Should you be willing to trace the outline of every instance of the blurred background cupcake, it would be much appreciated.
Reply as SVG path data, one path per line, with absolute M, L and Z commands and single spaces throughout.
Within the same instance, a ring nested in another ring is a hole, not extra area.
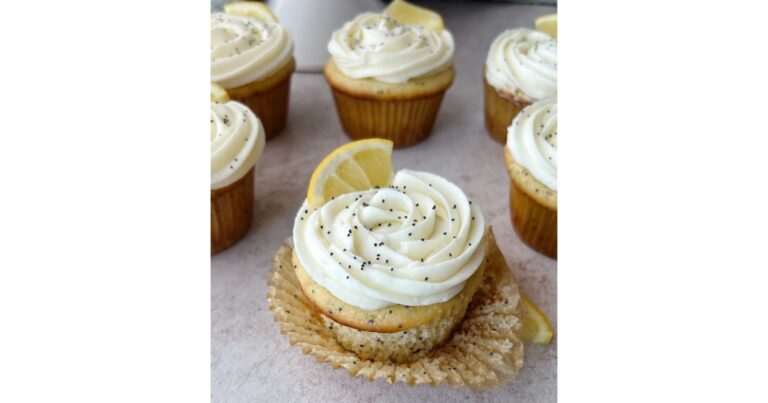
M 521 240 L 534 249 L 550 257 L 557 258 L 557 100 L 552 98 L 537 102 L 523 109 L 515 118 L 508 130 L 507 141 L 505 149 L 505 160 L 510 178 L 510 212 L 513 225 Z
M 217 83 L 226 90 L 231 98 L 245 104 L 261 119 L 268 140 L 282 132 L 286 125 L 289 101 L 291 77 L 295 69 L 295 62 L 293 56 L 293 41 L 290 33 L 279 23 L 266 5 L 255 2 L 232 2 L 224 5 L 224 12 L 211 13 L 211 81 Z
M 411 5 L 400 0 L 395 0 L 381 13 L 363 13 L 334 32 L 328 46 L 331 57 L 324 69 L 325 77 L 331 88 L 339 117 L 344 131 L 354 139 L 378 137 L 392 140 L 396 148 L 411 145 L 429 137 L 445 92 L 451 85 L 455 75 L 453 66 L 454 44 L 452 35 L 444 29 L 441 17 L 432 11 Z
M 246 234 L 252 224 L 254 191 L 254 164 L 261 154 L 265 144 L 265 131 L 258 117 L 244 104 L 230 100 L 225 90 L 212 83 L 211 94 L 211 230 L 211 253 L 214 254 L 234 244 Z
M 546 33 L 524 28 L 503 31 L 493 42 L 488 53 L 484 70 L 484 101 L 486 129 L 491 136 L 502 143 L 506 141 L 507 129 L 521 109 L 539 100 L 557 97 L 557 40 Z

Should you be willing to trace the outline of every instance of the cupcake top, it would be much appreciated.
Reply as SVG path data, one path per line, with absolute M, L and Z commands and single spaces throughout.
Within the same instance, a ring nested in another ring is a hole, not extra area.
M 253 166 L 261 154 L 265 144 L 265 135 L 263 127 L 260 121 L 248 107 L 236 101 L 230 101 L 223 103 L 211 103 L 211 189 L 216 189 L 224 187 L 243 177 Z
M 486 61 L 486 78 L 489 84 L 495 88 L 521 97 L 528 101 L 534 102 L 538 100 L 557 96 L 557 41 L 545 33 L 524 28 L 519 28 L 505 31 L 498 36 L 491 45 Z
M 551 98 L 540 101 L 528 106 L 518 113 L 508 129 L 506 146 L 516 162 L 528 170 L 533 177 L 550 189 L 557 191 L 557 99 Z
M 213 13 L 211 17 L 211 81 L 215 82 L 227 89 L 234 88 L 269 77 L 290 62 L 293 52 L 293 42 L 290 34 L 282 25 L 245 16 L 222 13 Z
M 419 25 L 402 24 L 390 17 L 379 13 L 365 13 L 358 16 L 333 33 L 327 48 L 340 71 L 347 76 L 356 79 L 370 78 L 387 83 L 404 83 L 410 79 L 435 74 L 449 68 L 453 64 L 454 42 L 451 34 L 445 29 L 434 31 Z
M 336 197 L 317 209 L 311 207 L 305 202 L 296 216 L 293 233 L 296 258 L 309 276 L 336 297 L 346 303 L 367 310 L 373 310 L 396 304 L 411 306 L 430 305 L 449 300 L 463 289 L 465 283 L 479 267 L 484 257 L 484 221 L 480 209 L 471 203 L 458 187 L 440 176 L 428 173 L 402 170 L 395 175 L 392 186 L 349 193 Z

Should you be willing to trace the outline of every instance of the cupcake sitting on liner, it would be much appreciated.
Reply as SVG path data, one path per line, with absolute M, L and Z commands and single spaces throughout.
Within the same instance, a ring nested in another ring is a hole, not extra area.
M 445 92 L 452 84 L 455 74 L 453 66 L 454 43 L 452 35 L 445 29 L 434 30 L 420 25 L 404 24 L 392 17 L 379 13 L 363 13 L 334 32 L 328 46 L 331 57 L 324 69 L 325 77 L 332 90 L 338 114 L 344 131 L 354 139 L 377 137 L 392 140 L 396 148 L 411 145 L 429 137 Z
M 535 103 L 522 110 L 516 117 L 508 129 L 507 142 L 505 149 L 505 159 L 510 179 L 510 210 L 513 226 L 522 240 L 532 248 L 550 257 L 557 258 L 557 99 L 547 99 Z
M 286 125 L 290 91 L 290 81 L 295 68 L 295 62 L 293 56 L 293 41 L 290 33 L 267 13 L 263 17 L 257 18 L 251 15 L 223 13 L 219 12 L 211 14 L 211 80 L 225 89 L 230 97 L 246 105 L 261 119 L 268 139 L 280 134 Z
M 507 129 L 520 110 L 539 100 L 557 97 L 557 40 L 545 33 L 524 28 L 519 28 L 502 32 L 494 41 L 489 50 L 484 69 L 484 90 L 485 126 L 490 135 L 502 143 L 506 142 Z
M 430 173 L 402 170 L 395 175 L 391 186 L 352 192 L 337 196 L 316 209 L 305 202 L 297 214 L 293 230 L 294 253 L 293 258 L 297 278 L 304 293 L 341 346 L 365 359 L 399 362 L 407 362 L 423 356 L 446 340 L 455 326 L 461 321 L 472 298 L 482 281 L 485 262 L 485 230 L 483 216 L 479 208 L 471 203 L 460 189 L 446 179 Z
M 265 145 L 265 131 L 258 117 L 244 104 L 234 101 L 229 101 L 226 94 L 221 88 L 213 85 L 212 94 L 211 113 L 211 247 L 212 255 L 234 244 L 244 236 L 251 226 L 253 211 L 254 187 L 254 164 L 261 154 Z

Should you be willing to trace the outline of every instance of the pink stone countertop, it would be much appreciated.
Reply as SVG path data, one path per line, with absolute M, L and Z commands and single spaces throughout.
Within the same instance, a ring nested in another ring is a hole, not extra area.
M 554 341 L 548 346 L 526 345 L 524 366 L 515 381 L 494 390 L 481 392 L 447 387 L 411 386 L 350 377 L 344 369 L 335 369 L 304 354 L 281 334 L 266 301 L 267 278 L 272 257 L 284 240 L 290 236 L 294 215 L 304 199 L 308 181 L 315 167 L 327 153 L 348 140 L 340 126 L 330 92 L 321 75 L 295 74 L 293 78 L 289 122 L 285 132 L 267 143 L 262 157 L 256 164 L 254 224 L 246 237 L 234 246 L 211 258 L 211 395 L 214 402 L 356 402 L 360 401 L 391 402 L 429 401 L 554 402 L 557 395 L 557 262 L 539 254 L 522 244 L 511 227 L 508 206 L 508 179 L 503 160 L 502 146 L 484 132 L 482 102 L 482 69 L 488 47 L 497 34 L 507 28 L 533 25 L 534 17 L 556 11 L 553 7 L 479 3 L 437 3 L 429 6 L 439 9 L 456 40 L 456 81 L 447 93 L 431 137 L 418 145 L 395 151 L 393 156 L 395 169 L 408 168 L 436 173 L 456 183 L 482 208 L 488 224 L 492 225 L 498 242 L 523 291 L 529 295 L 549 317 L 555 331 Z

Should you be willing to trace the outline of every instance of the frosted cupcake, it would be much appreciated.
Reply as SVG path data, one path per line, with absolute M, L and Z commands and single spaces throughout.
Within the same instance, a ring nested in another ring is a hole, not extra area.
M 242 103 L 227 100 L 226 95 L 221 89 L 212 86 L 211 116 L 211 252 L 216 253 L 234 244 L 246 234 L 251 225 L 253 213 L 254 183 L 254 164 L 261 154 L 265 144 L 265 136 L 264 129 L 260 121 L 252 111 Z
M 557 99 L 547 99 L 535 103 L 522 110 L 515 118 L 508 130 L 505 152 L 505 160 L 510 178 L 510 212 L 513 225 L 520 238 L 532 248 L 550 257 L 557 258 Z
M 392 140 L 396 148 L 411 145 L 424 139 L 430 135 L 445 92 L 451 85 L 455 75 L 453 65 L 454 43 L 452 35 L 446 29 L 431 29 L 421 25 L 402 23 L 390 16 L 378 13 L 363 13 L 334 32 L 328 46 L 331 57 L 324 70 L 325 77 L 331 88 L 338 113 L 344 131 L 354 139 L 379 137 Z
M 485 122 L 486 128 L 490 135 L 502 143 L 506 142 L 507 129 L 521 109 L 539 100 L 557 97 L 557 40 L 545 33 L 524 28 L 519 28 L 502 32 L 493 42 L 488 53 L 484 70 L 484 90 Z
M 291 77 L 295 69 L 295 62 L 293 56 L 293 43 L 290 33 L 274 19 L 264 6 L 256 7 L 259 3 L 240 2 L 232 3 L 240 7 L 224 7 L 229 13 L 215 13 L 211 15 L 211 81 L 217 83 L 226 90 L 231 98 L 247 105 L 261 119 L 267 138 L 272 138 L 284 130 L 287 119 Z M 253 13 L 251 9 L 262 10 L 260 14 Z
M 314 209 L 306 201 L 297 214 L 293 230 L 294 253 L 293 258 L 296 275 L 303 291 L 341 345 L 361 358 L 402 362 L 418 359 L 446 340 L 454 327 L 461 321 L 472 298 L 482 281 L 485 259 L 485 227 L 482 213 L 457 186 L 437 175 L 421 172 L 402 170 L 395 175 L 391 185 L 343 194 Z

